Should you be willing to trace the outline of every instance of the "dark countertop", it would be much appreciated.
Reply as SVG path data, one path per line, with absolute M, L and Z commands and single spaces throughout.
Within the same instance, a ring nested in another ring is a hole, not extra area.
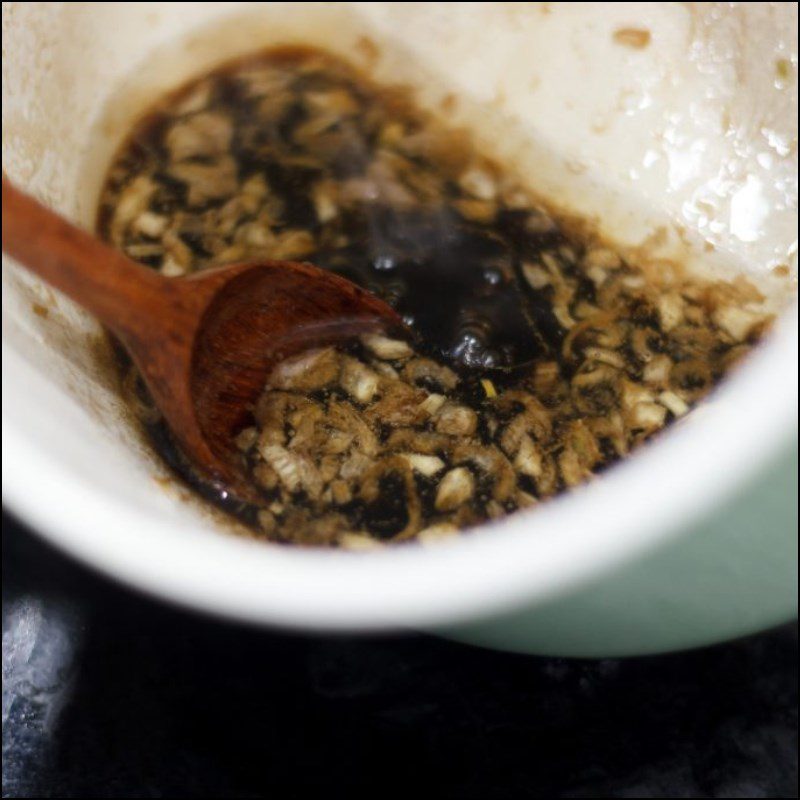
M 424 790 L 445 798 L 564 797 L 797 797 L 797 628 L 794 624 L 742 641 L 690 653 L 639 659 L 588 661 L 535 658 L 491 652 L 421 636 L 321 638 L 265 632 L 205 618 L 146 600 L 82 569 L 3 516 L 3 797 L 226 797 L 342 796 L 359 788 L 386 794 Z

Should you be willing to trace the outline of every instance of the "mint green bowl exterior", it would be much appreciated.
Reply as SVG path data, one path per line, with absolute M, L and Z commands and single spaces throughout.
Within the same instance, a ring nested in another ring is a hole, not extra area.
M 582 657 L 603 657 L 640 655 L 692 648 L 750 634 L 791 619 L 797 616 L 798 577 L 797 572 L 797 521 L 798 451 L 795 443 L 753 481 L 740 489 L 729 503 L 682 532 L 680 536 L 578 590 L 549 601 L 467 625 L 436 631 L 449 638 L 486 647 L 534 654 Z

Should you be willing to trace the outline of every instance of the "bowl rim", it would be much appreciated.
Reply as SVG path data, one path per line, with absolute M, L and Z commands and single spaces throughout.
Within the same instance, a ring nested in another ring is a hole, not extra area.
M 469 533 L 430 547 L 416 543 L 364 552 L 324 551 L 273 545 L 208 529 L 187 532 L 185 522 L 171 520 L 156 511 L 110 495 L 68 470 L 5 413 L 7 380 L 3 381 L 3 462 L 14 467 L 3 471 L 3 502 L 48 541 L 80 561 L 125 584 L 167 601 L 240 621 L 321 630 L 362 630 L 449 625 L 486 618 L 525 605 L 556 598 L 690 531 L 692 521 L 710 513 L 763 469 L 797 435 L 798 309 L 795 299 L 763 343 L 715 391 L 711 399 L 651 442 L 586 485 L 529 510 L 478 527 Z M 22 358 L 3 342 L 3 372 L 29 368 Z M 51 502 L 41 504 L 30 487 L 46 482 Z

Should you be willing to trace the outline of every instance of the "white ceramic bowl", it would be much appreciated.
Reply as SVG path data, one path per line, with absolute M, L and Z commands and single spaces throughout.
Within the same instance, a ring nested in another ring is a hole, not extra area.
M 3 494 L 6 505 L 50 541 L 103 572 L 150 593 L 205 611 L 260 623 L 310 629 L 361 630 L 414 627 L 511 650 L 584 655 L 642 653 L 701 644 L 759 629 L 796 614 L 797 313 L 793 278 L 775 277 L 772 268 L 783 263 L 796 275 L 797 173 L 797 24 L 795 4 L 479 4 L 3 3 L 3 168 L 12 178 L 69 216 L 90 225 L 103 171 L 127 126 L 155 94 L 238 53 L 282 42 L 318 43 L 371 67 L 380 79 L 411 82 L 426 105 L 456 94 L 455 121 L 469 124 L 485 148 L 508 160 L 565 208 L 593 217 L 622 246 L 642 246 L 703 269 L 749 272 L 765 286 L 781 316 L 772 335 L 705 405 L 625 462 L 576 492 L 434 548 L 412 545 L 364 554 L 294 550 L 229 535 L 221 519 L 163 481 L 164 469 L 134 434 L 106 371 L 98 365 L 99 329 L 84 313 L 3 259 Z M 645 48 L 629 48 L 615 33 L 626 28 L 650 32 Z

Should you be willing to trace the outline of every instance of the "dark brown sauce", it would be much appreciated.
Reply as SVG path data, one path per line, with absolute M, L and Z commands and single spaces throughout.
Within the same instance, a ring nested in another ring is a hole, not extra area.
M 232 62 L 168 95 L 137 123 L 110 168 L 98 215 L 98 231 L 134 258 L 168 274 L 183 274 L 221 263 L 262 258 L 308 260 L 364 286 L 394 307 L 418 336 L 417 353 L 451 365 L 462 379 L 447 397 L 476 411 L 480 420 L 471 446 L 489 448 L 517 463 L 498 433 L 520 412 L 520 404 L 495 402 L 492 393 L 508 390 L 533 396 L 552 417 L 551 440 L 537 443 L 546 462 L 546 476 L 519 473 L 516 492 L 528 502 L 551 495 L 600 470 L 679 414 L 682 406 L 699 398 L 726 369 L 729 352 L 741 343 L 712 318 L 714 305 L 735 295 L 706 283 L 672 288 L 683 321 L 665 326 L 659 297 L 663 287 L 585 235 L 576 235 L 573 222 L 556 221 L 496 163 L 477 152 L 463 131 L 451 129 L 416 107 L 408 90 L 378 86 L 338 58 L 314 49 L 279 48 Z M 400 482 L 391 473 L 382 478 L 378 502 L 354 501 L 340 510 L 377 540 L 391 540 L 409 521 Z M 236 502 L 198 480 L 161 422 L 150 418 L 145 427 L 157 451 L 197 492 L 253 527 L 260 509 Z M 490 512 L 491 478 L 475 469 L 474 515 L 462 516 L 466 525 L 520 507 L 516 499 Z M 416 489 L 425 520 L 434 519 L 435 480 L 416 476 Z M 647 376 L 661 357 L 675 366 L 675 381 Z M 629 409 L 624 394 L 637 385 L 648 397 Z M 286 499 L 277 489 L 264 500 Z M 128 359 L 120 354 L 121 369 L 130 370 Z M 140 385 L 139 402 L 148 402 Z
M 511 210 L 500 205 L 493 221 L 481 225 L 459 214 L 449 202 L 465 195 L 447 175 L 442 175 L 441 195 L 436 203 L 400 208 L 378 200 L 351 208 L 342 214 L 337 231 L 349 240 L 344 247 L 326 240 L 306 258 L 365 287 L 392 305 L 435 353 L 460 367 L 486 369 L 511 367 L 553 353 L 562 333 L 547 302 L 542 302 L 519 280 L 520 261 L 567 242 L 557 225 L 533 235 L 524 228 L 534 210 Z M 291 141 L 292 131 L 307 118 L 299 101 L 288 108 L 279 124 L 246 138 L 235 135 L 230 149 L 242 175 L 263 174 L 270 188 L 285 204 L 279 229 L 321 230 L 310 198 L 311 186 L 322 177 L 340 181 L 361 175 L 377 145 L 374 131 L 346 120 L 335 127 L 337 152 L 321 168 L 287 163 L 274 150 L 293 153 L 299 149 Z M 330 70 L 324 75 L 315 73 L 299 78 L 291 88 L 298 96 L 313 87 L 322 89 L 345 84 L 359 102 L 362 116 L 377 108 L 389 119 L 394 117 L 413 130 L 423 122 L 396 88 L 380 90 L 364 76 Z M 164 134 L 171 106 L 192 90 L 195 80 L 137 123 L 118 160 L 126 171 L 135 172 L 138 161 L 149 161 L 154 153 L 165 159 Z M 236 74 L 259 59 L 245 58 L 214 71 L 213 107 L 232 118 L 234 131 L 246 130 L 256 112 L 236 81 Z M 170 188 L 153 207 L 156 212 L 169 213 L 186 204 L 185 187 L 163 172 L 156 177 Z M 316 51 L 292 47 L 269 51 L 268 60 L 291 68 L 319 55 Z M 201 263 L 215 256 L 204 247 L 202 236 L 181 235 Z M 111 207 L 100 205 L 97 227 L 108 238 Z M 424 177 L 437 172 L 437 165 L 422 158 L 410 160 Z M 453 133 L 453 148 L 464 149 L 463 132 Z M 158 258 L 140 259 L 157 267 Z M 493 173 L 497 167 L 486 160 Z

